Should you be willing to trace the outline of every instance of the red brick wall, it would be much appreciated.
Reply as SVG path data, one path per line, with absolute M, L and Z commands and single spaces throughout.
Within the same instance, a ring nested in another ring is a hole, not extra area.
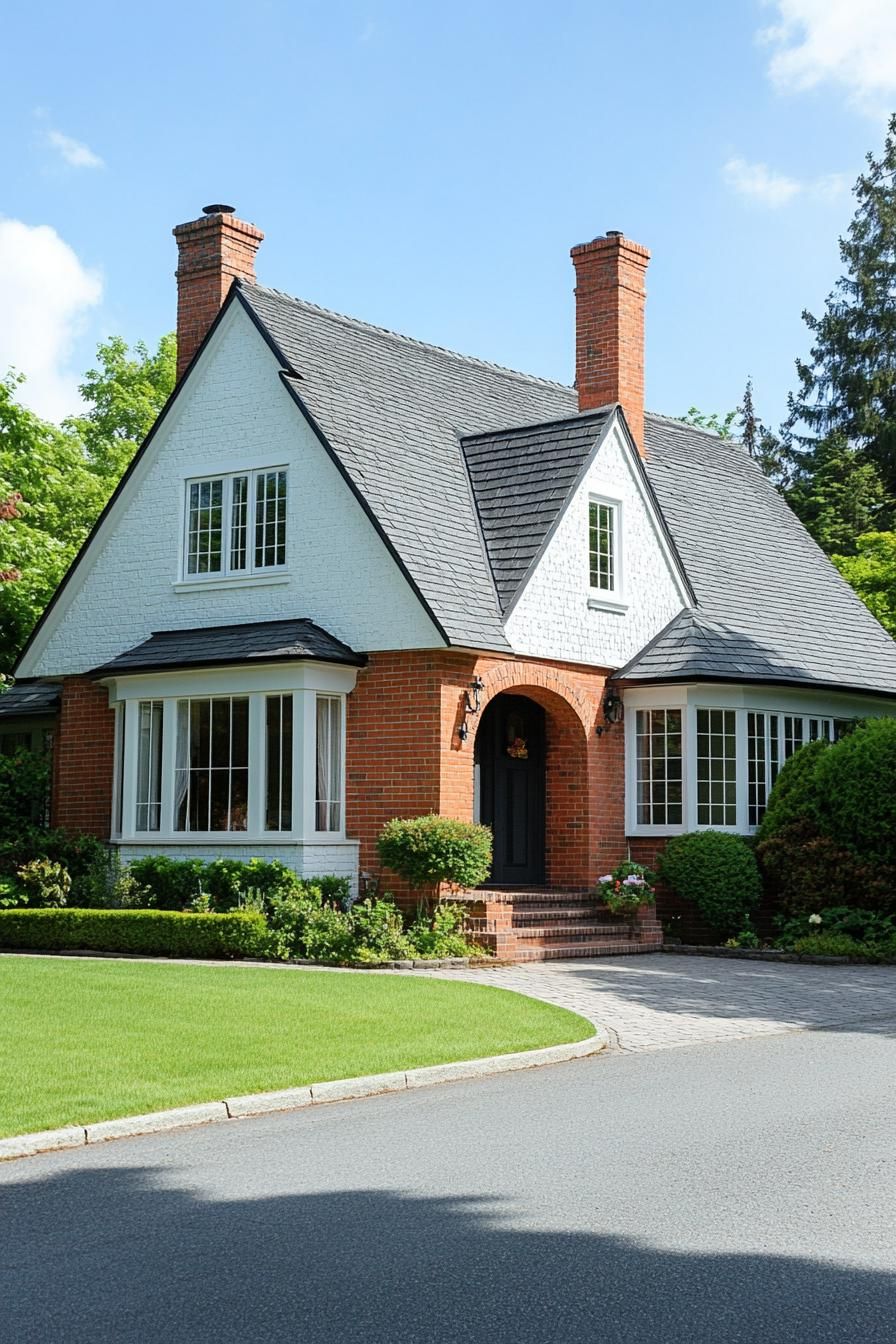
M 255 281 L 254 258 L 264 234 L 253 225 L 240 220 L 230 214 L 217 213 L 177 226 L 173 231 L 179 249 L 179 262 L 176 274 L 178 285 L 177 340 L 177 375 L 179 379 L 197 350 L 224 301 L 235 277 Z
M 53 782 L 51 801 L 51 825 L 89 832 L 107 841 L 111 831 L 114 758 L 114 712 L 109 706 L 107 689 L 86 678 L 70 676 L 63 684 L 58 725 L 54 741 Z
M 549 885 L 579 887 L 593 884 L 599 867 L 617 861 L 625 854 L 623 729 L 620 724 L 596 736 L 605 679 L 601 671 L 559 663 L 463 653 L 446 650 L 374 654 L 360 676 L 347 708 L 347 833 L 361 840 L 361 870 L 379 871 L 375 841 L 384 823 L 392 817 L 434 812 L 472 820 L 475 734 L 482 715 L 468 717 L 469 737 L 462 744 L 457 731 L 464 718 L 464 690 L 477 674 L 485 682 L 480 708 L 503 691 L 526 695 L 544 707 L 546 715 L 546 873 Z M 388 886 L 402 895 L 391 875 Z
M 572 248 L 571 255 L 576 271 L 576 381 L 580 410 L 584 411 L 616 401 L 621 403 L 638 449 L 643 452 L 644 422 L 644 314 L 646 297 L 645 280 L 650 254 L 646 248 L 619 235 L 611 235 Z

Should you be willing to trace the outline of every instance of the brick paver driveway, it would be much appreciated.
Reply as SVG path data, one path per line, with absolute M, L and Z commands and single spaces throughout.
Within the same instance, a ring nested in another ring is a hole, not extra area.
M 632 1052 L 818 1027 L 880 1022 L 896 1018 L 896 966 L 823 966 L 789 963 L 778 964 L 725 959 L 658 954 L 489 968 L 481 967 L 416 973 L 469 980 L 516 990 L 572 1009 L 609 1030 L 617 1047 Z

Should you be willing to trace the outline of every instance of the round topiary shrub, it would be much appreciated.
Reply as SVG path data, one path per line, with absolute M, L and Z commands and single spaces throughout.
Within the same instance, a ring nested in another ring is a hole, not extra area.
M 492 853 L 492 833 L 489 827 L 431 814 L 408 819 L 392 819 L 383 829 L 377 843 L 379 857 L 385 866 L 406 879 L 413 888 L 426 888 L 445 882 L 456 888 L 473 888 L 485 881 L 491 871 Z
M 820 738 L 801 747 L 783 765 L 769 796 L 765 813 L 757 833 L 757 842 L 762 842 L 769 839 L 783 829 L 794 824 L 819 826 L 820 799 L 817 770 L 822 756 L 828 753 L 830 746 L 826 739 Z
M 755 857 L 749 845 L 738 835 L 706 829 L 671 838 L 660 860 L 660 875 L 678 897 L 693 904 L 716 935 L 722 939 L 735 935 L 743 930 L 760 899 L 761 881 Z
M 818 757 L 814 777 L 819 799 L 821 831 L 836 842 L 849 848 L 864 862 L 889 868 L 896 866 L 896 718 L 878 718 L 863 721 L 850 733 Z

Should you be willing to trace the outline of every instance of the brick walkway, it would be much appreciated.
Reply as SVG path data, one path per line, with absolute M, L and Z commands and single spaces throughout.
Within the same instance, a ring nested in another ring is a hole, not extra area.
M 474 968 L 414 973 L 467 980 L 516 990 L 574 1010 L 611 1031 L 620 1050 L 633 1052 L 818 1027 L 870 1023 L 896 1017 L 896 967 L 824 966 L 767 963 L 667 955 L 636 956 L 489 968 Z

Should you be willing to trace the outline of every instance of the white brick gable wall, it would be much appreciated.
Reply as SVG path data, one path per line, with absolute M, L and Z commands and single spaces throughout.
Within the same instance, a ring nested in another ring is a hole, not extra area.
M 232 305 L 125 490 L 18 671 L 21 676 L 52 676 L 87 671 L 142 641 L 153 631 L 294 617 L 307 617 L 358 651 L 443 646 L 441 637 L 368 518 L 280 380 L 276 358 L 239 304 Z M 249 587 L 178 590 L 185 476 L 281 464 L 288 465 L 288 581 Z
M 688 597 L 670 557 L 655 514 L 628 445 L 617 426 L 607 436 L 585 478 L 581 482 L 505 623 L 508 640 L 517 654 L 616 668 L 625 664 L 687 604 Z M 592 495 L 621 502 L 622 555 L 624 612 L 589 609 L 588 505 Z

